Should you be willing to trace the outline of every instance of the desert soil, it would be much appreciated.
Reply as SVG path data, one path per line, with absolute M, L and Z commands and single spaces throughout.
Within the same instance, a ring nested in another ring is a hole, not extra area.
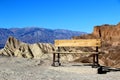
M 0 80 L 119 80 L 120 78 L 120 71 L 116 72 L 109 72 L 106 74 L 97 74 L 97 69 L 93 68 L 90 67 L 92 66 L 82 66 L 82 64 L 70 63 L 65 63 L 60 67 L 52 67 L 51 65 L 51 61 L 53 61 L 48 59 L 44 60 L 40 60 L 30 59 L 14 57 L 8 57 L 0 56 Z

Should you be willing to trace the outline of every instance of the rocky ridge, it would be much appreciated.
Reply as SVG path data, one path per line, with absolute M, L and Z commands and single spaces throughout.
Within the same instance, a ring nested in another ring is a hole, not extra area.
M 118 25 L 109 25 L 107 24 L 99 26 L 95 26 L 93 31 L 92 34 L 84 35 L 80 36 L 76 36 L 72 38 L 75 39 L 101 39 L 102 41 L 102 45 L 99 51 L 101 51 L 105 53 L 106 54 L 103 54 L 99 56 L 100 64 L 103 65 L 113 67 L 119 67 L 120 69 L 120 23 L 116 24 Z M 80 61 L 81 61 L 81 59 L 77 60 Z M 86 58 L 82 59 L 85 60 L 85 59 Z
M 47 55 L 48 52 L 52 52 L 54 50 L 54 46 L 53 45 L 49 43 L 50 44 L 46 43 L 41 43 L 29 44 L 22 42 L 21 42 L 13 37 L 11 37 L 13 36 L 9 37 L 4 48 L 0 51 L 0 54 L 7 56 L 14 56 L 19 57 L 30 58 L 39 59 L 46 53 Z
M 73 39 L 93 39 L 97 38 L 96 39 L 100 38 L 102 41 L 102 47 L 98 49 L 100 50 L 99 51 L 105 52 L 104 53 L 106 54 L 102 54 L 99 56 L 99 60 L 101 65 L 113 67 L 120 68 L 120 51 L 119 53 L 120 49 L 120 38 L 119 33 L 120 35 L 120 24 L 114 25 L 110 25 L 104 24 L 106 25 L 99 26 L 95 26 L 93 33 L 91 34 L 86 35 L 78 36 L 73 37 Z M 46 43 L 41 43 L 29 44 L 22 42 L 21 42 L 13 37 L 9 37 L 7 41 L 5 46 L 0 52 L 0 54 L 10 56 L 17 56 L 27 58 L 41 59 L 42 55 L 43 55 L 50 52 L 55 50 L 55 49 L 54 45 Z M 62 57 L 61 57 L 63 61 L 74 61 L 72 60 L 79 62 L 88 63 L 92 62 L 92 55 L 74 54 L 71 54 L 67 55 L 62 55 Z M 66 51 L 71 52 L 71 51 L 75 52 L 76 50 L 76 52 L 83 51 L 92 51 L 96 48 L 61 48 L 62 52 L 63 50 Z M 47 55 L 49 55 L 48 53 Z M 51 58 L 52 60 L 52 57 Z
M 46 58 L 51 60 L 50 63 L 52 60 L 52 55 L 51 53 L 55 50 L 55 46 L 53 44 L 49 43 L 38 43 L 30 44 L 22 42 L 15 38 L 11 36 L 10 36 L 7 41 L 4 48 L 0 50 L 0 54 L 6 56 L 21 57 L 26 58 L 37 59 L 41 59 Z M 65 54 L 61 56 L 61 60 L 64 62 L 65 61 L 73 61 L 77 58 L 79 58 L 78 55 L 70 54 L 67 55 Z M 75 49 L 73 48 L 61 48 L 62 51 L 72 51 L 70 50 L 74 51 L 73 50 L 75 51 Z

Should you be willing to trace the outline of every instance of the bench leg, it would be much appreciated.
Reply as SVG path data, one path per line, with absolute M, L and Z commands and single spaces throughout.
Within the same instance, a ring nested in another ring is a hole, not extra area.
M 99 64 L 99 57 L 98 56 L 100 55 L 96 54 L 96 64 L 99 68 L 100 65 Z
M 55 58 L 56 54 L 54 52 L 53 55 L 53 61 L 52 66 L 55 66 Z
M 93 63 L 92 67 L 94 67 L 95 63 L 95 54 L 93 54 Z
M 98 54 L 93 54 L 93 63 L 92 68 L 96 68 L 100 66 L 99 63 Z
M 61 65 L 60 60 L 60 54 L 58 53 L 53 53 L 53 61 L 52 66 L 57 67 Z M 56 57 L 57 57 L 57 58 L 56 59 Z
M 93 54 L 93 66 L 91 67 L 96 68 L 100 66 L 99 64 L 99 61 L 98 54 Z M 96 47 L 96 52 L 100 52 L 98 50 L 98 47 Z
M 60 59 L 60 54 L 59 53 L 57 54 L 58 58 L 58 62 L 59 66 L 61 66 Z

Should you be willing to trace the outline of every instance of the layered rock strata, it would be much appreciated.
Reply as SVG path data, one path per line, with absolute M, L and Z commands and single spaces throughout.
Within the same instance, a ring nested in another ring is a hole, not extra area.
M 76 36 L 72 38 L 75 39 L 101 39 L 102 41 L 102 45 L 99 51 L 101 51 L 105 53 L 106 54 L 101 54 L 99 57 L 100 64 L 105 66 L 116 67 L 120 68 L 120 23 L 116 24 L 118 25 L 109 25 L 107 24 L 99 26 L 95 26 L 93 31 L 92 34 L 84 35 L 80 36 Z M 82 61 L 80 62 L 85 61 L 86 61 L 86 58 L 83 58 L 76 61 Z M 87 59 L 88 57 L 87 62 L 88 62 L 92 61 L 91 60 L 88 56 Z
M 31 44 L 27 44 L 23 42 L 21 42 L 13 37 L 9 37 L 4 48 L 1 50 L 0 54 L 8 56 L 12 56 L 21 57 L 29 58 L 40 59 L 41 58 L 43 54 L 51 52 L 54 50 L 54 46 L 52 44 L 44 43 L 39 43 Z

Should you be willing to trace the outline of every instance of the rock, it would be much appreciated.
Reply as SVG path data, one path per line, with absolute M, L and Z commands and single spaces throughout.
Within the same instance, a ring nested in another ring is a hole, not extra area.
M 92 34 L 93 35 L 97 37 L 102 39 L 102 40 L 106 41 L 111 44 L 117 46 L 115 45 L 120 45 L 119 39 L 120 41 L 120 35 L 119 37 L 120 33 L 120 23 L 116 25 L 108 25 L 96 26 L 95 25 L 94 30 Z
M 51 52 L 55 50 L 55 46 L 49 43 L 39 43 L 29 44 L 22 42 L 11 36 L 12 37 L 9 37 L 4 48 L 0 51 L 0 54 L 7 56 L 10 56 L 21 57 L 33 59 L 40 59 L 45 60 L 43 59 L 48 59 L 52 61 L 52 54 L 49 54 L 49 52 Z M 78 55 L 72 54 L 62 54 L 61 57 L 61 61 L 72 61 L 76 59 L 77 57 L 78 59 Z M 67 52 L 74 51 L 75 53 L 75 49 L 73 48 L 61 48 L 61 51 L 69 51 Z
M 118 25 L 111 25 L 107 24 L 99 26 L 95 26 L 93 31 L 92 34 L 83 35 L 81 36 L 76 36 L 72 38 L 75 39 L 98 39 L 98 38 L 102 40 L 102 46 L 99 51 L 101 51 L 105 53 L 106 54 L 101 54 L 99 57 L 100 64 L 105 66 L 116 67 L 120 68 L 120 56 L 119 58 L 120 54 L 120 23 L 116 24 Z M 80 58 L 76 61 L 81 61 L 82 63 L 82 60 L 87 60 L 85 59 L 89 60 L 86 62 L 90 62 L 91 61 L 90 57 L 85 58 L 87 57 L 85 56 L 84 58 Z M 90 59 L 87 59 L 88 58 Z
M 22 57 L 22 52 L 20 50 L 16 49 L 14 53 L 14 56 L 17 57 Z
M 11 37 L 13 36 L 9 37 L 4 48 L 0 51 L 0 54 L 8 56 L 12 56 L 19 57 L 29 58 L 40 59 L 42 56 L 43 55 L 46 53 L 52 52 L 54 50 L 54 46 L 52 44 L 48 43 L 41 43 L 29 44 L 22 42 L 21 42 L 13 37 Z

